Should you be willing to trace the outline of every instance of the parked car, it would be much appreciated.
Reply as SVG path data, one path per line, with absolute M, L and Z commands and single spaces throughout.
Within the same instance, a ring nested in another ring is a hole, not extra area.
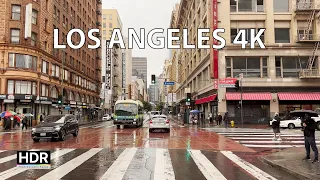
M 78 136 L 79 128 L 78 122 L 76 118 L 76 116 L 69 114 L 65 115 L 50 115 L 45 118 L 43 122 L 38 125 L 34 128 L 32 128 L 32 135 L 31 135 L 34 142 L 39 142 L 40 139 L 50 139 L 54 140 L 58 139 L 62 141 L 64 141 L 67 135 L 71 134 L 75 137 L 77 137 Z
M 104 121 L 110 121 L 111 119 L 111 115 L 109 114 L 105 114 L 102 119 Z
M 170 122 L 168 118 L 166 117 L 168 116 L 162 115 L 154 115 L 154 117 L 153 115 L 149 121 L 149 132 L 153 132 L 156 129 L 162 129 L 166 131 L 166 132 L 170 132 Z
M 302 122 L 300 117 L 293 117 L 290 119 L 285 120 L 287 119 L 285 119 L 280 121 L 280 127 L 283 128 L 290 128 L 288 129 L 301 128 L 302 126 Z M 314 119 L 317 124 L 317 129 L 320 130 L 320 117 L 312 117 L 310 118 Z M 271 122 L 270 120 L 270 125 L 272 125 L 272 123 L 274 120 L 274 118 Z

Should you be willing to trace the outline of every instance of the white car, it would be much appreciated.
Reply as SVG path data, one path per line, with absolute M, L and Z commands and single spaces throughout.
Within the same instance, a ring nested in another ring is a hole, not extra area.
M 111 116 L 109 114 L 105 114 L 102 119 L 103 121 L 107 121 L 111 120 Z
M 300 128 L 302 127 L 302 123 L 300 118 L 299 117 L 295 117 L 289 120 L 281 120 L 280 123 L 280 127 L 283 128 L 290 128 L 288 129 Z M 317 124 L 317 129 L 320 130 L 320 117 L 312 117 L 310 118 L 314 119 Z M 271 122 L 270 120 L 270 125 L 272 125 L 272 122 L 276 120 L 274 118 Z
M 170 132 L 170 120 L 166 117 L 168 116 L 162 115 L 154 115 L 154 117 L 153 115 L 149 121 L 149 132 L 153 132 L 156 129 L 163 129 L 167 132 Z

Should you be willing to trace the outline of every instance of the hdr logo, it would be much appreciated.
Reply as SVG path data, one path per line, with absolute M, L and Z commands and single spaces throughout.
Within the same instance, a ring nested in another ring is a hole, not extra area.
M 51 169 L 51 162 L 50 151 L 17 151 L 17 167 L 32 169 Z

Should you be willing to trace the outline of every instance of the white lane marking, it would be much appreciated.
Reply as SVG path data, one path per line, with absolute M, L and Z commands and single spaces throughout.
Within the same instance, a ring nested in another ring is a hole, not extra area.
M 63 177 L 76 168 L 86 161 L 99 152 L 104 148 L 93 148 L 77 157 L 60 166 L 44 175 L 39 178 L 38 180 L 55 180 L 63 178 Z
M 306 147 L 303 145 L 265 145 L 261 144 L 263 145 L 251 144 L 241 144 L 247 147 L 253 147 L 268 148 L 284 148 L 299 147 Z M 320 147 L 320 144 L 318 144 L 316 145 Z
M 11 155 L 0 159 L 0 164 L 13 160 L 17 158 L 17 154 L 13 154 L 15 155 Z M 38 149 L 29 149 L 31 150 L 27 150 L 30 151 L 41 151 Z
M 243 133 L 219 133 L 217 134 L 224 135 L 246 135 L 244 134 L 251 135 L 260 135 L 258 134 L 270 135 L 268 134 L 274 135 L 274 133 L 268 132 L 264 132 L 258 133 L 260 132 L 254 132 L 256 133 L 251 132 L 249 133 L 245 132 Z M 291 135 L 293 134 L 287 133 L 281 133 L 284 135 Z
M 0 150 L 0 153 L 7 151 L 8 150 Z
M 298 144 L 302 144 L 305 142 L 303 141 L 282 141 L 284 140 L 280 141 L 275 141 L 269 140 L 271 141 L 237 141 L 235 142 L 242 143 L 250 143 L 248 144 L 252 143 L 256 143 L 260 144 L 259 143 L 263 144 L 267 144 L 282 143 L 287 143 Z M 320 141 L 316 141 L 316 143 L 320 143 Z
M 243 169 L 249 173 L 254 177 L 260 180 L 276 180 L 276 178 L 275 178 L 261 170 L 255 166 L 248 162 L 242 159 L 236 155 L 234 154 L 230 151 L 221 151 L 221 153 L 236 164 Z
M 14 168 L 9 169 L 0 173 L 0 177 L 3 179 L 7 179 L 18 174 L 23 172 L 29 169 L 25 168 L 14 167 Z M 55 159 L 56 158 L 60 157 L 76 149 L 61 149 L 63 150 L 58 150 L 52 153 L 51 154 L 51 160 Z
M 233 138 L 233 137 L 229 139 L 240 140 L 270 140 L 273 138 L 265 137 L 264 138 L 262 137 L 263 138 L 257 137 L 259 138 L 255 137 L 235 137 Z M 304 140 L 304 137 L 286 137 L 285 140 L 294 140 L 292 139 L 299 140 Z
M 200 150 L 189 150 L 190 154 L 194 161 L 197 165 L 199 169 L 203 174 L 206 178 L 207 179 L 223 180 L 227 180 L 213 164 L 202 154 Z
M 112 126 L 107 126 L 103 128 L 108 128 L 115 127 L 115 125 L 110 125 Z M 92 127 L 95 128 L 100 128 L 104 126 L 99 126 L 101 127 Z
M 175 176 L 171 160 L 170 155 L 168 150 L 160 148 L 156 150 L 156 157 L 154 173 L 154 180 L 175 180 Z
M 100 179 L 101 180 L 122 180 L 122 179 L 125 174 L 125 173 L 138 149 L 139 148 L 127 148 L 120 154 L 116 161 L 113 162 L 113 163 L 105 173 Z
M 254 137 L 261 137 L 259 136 L 264 137 L 272 137 L 275 135 L 271 135 L 272 134 L 268 135 L 223 135 L 226 137 L 249 137 L 247 136 Z M 303 135 L 293 134 L 291 135 L 285 134 L 280 136 L 285 137 L 303 137 Z

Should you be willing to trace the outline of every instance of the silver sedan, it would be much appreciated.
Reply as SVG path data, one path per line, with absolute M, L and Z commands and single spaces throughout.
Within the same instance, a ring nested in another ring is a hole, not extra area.
M 170 132 L 170 120 L 166 117 L 168 116 L 162 115 L 154 115 L 149 121 L 149 132 L 153 132 L 156 129 L 164 129 L 166 132 Z

